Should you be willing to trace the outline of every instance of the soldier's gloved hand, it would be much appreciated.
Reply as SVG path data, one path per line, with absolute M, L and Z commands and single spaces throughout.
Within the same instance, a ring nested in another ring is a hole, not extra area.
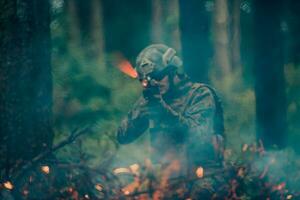
M 142 101 L 141 102 L 136 111 L 136 114 L 137 112 L 139 116 L 141 116 L 149 118 L 153 118 L 157 114 L 159 110 L 158 108 L 161 97 L 159 91 L 157 87 L 147 87 L 149 88 L 144 88 L 143 93 L 144 100 Z
M 159 88 L 155 86 L 151 86 L 151 87 L 144 88 L 143 92 L 143 96 L 147 102 L 151 104 L 156 102 L 160 100 L 160 93 Z

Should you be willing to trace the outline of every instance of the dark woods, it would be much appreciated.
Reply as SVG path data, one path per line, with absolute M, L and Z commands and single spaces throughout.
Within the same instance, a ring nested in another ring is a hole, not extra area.
M 137 82 L 122 74 L 117 68 L 125 62 L 134 65 L 137 53 L 150 43 L 165 43 L 175 48 L 183 58 L 186 72 L 193 80 L 209 83 L 220 91 L 224 106 L 227 146 L 225 152 L 224 171 L 214 173 L 223 173 L 227 181 L 216 193 L 215 198 L 240 199 L 291 199 L 299 197 L 299 171 L 298 145 L 300 127 L 299 122 L 300 113 L 299 70 L 300 46 L 299 33 L 299 1 L 219 0 L 193 1 L 173 0 L 169 1 L 157 0 L 133 1 L 109 0 L 53 0 L 49 1 L 29 0 L 0 0 L 0 195 L 1 199 L 157 199 L 179 199 L 198 198 L 196 194 L 188 194 L 188 184 L 210 177 L 205 170 L 192 181 L 183 177 L 179 180 L 170 180 L 155 169 L 147 159 L 147 135 L 127 148 L 120 147 L 115 138 L 115 131 L 120 120 L 128 111 L 141 89 Z

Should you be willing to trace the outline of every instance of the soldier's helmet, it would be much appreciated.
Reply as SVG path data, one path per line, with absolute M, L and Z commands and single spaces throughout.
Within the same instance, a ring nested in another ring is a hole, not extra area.
M 138 74 L 140 80 L 142 80 L 148 78 L 152 78 L 158 80 L 162 77 L 167 73 L 173 70 L 181 71 L 182 65 L 182 60 L 176 55 L 176 51 L 174 49 L 167 46 L 163 44 L 152 44 L 141 51 L 136 60 L 136 67 L 135 67 Z

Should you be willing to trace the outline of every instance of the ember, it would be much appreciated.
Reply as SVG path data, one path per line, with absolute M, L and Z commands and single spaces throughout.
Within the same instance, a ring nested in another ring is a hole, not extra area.
M 196 170 L 196 174 L 198 178 L 203 178 L 204 174 L 204 169 L 202 167 L 198 167 Z
M 70 193 L 71 193 L 75 190 L 71 187 L 68 187 L 67 191 Z
M 9 181 L 5 181 L 7 182 L 3 183 L 3 185 L 6 189 L 11 190 L 14 188 L 13 184 Z
M 26 196 L 30 193 L 29 192 L 28 190 L 23 190 L 23 195 Z
M 50 173 L 50 167 L 48 166 L 42 166 L 41 169 L 43 173 L 48 174 Z
M 125 195 L 129 195 L 131 193 L 127 190 L 123 190 L 123 192 Z
M 248 144 L 244 144 L 242 148 L 242 151 L 245 152 L 246 152 L 248 148 Z
M 95 187 L 95 189 L 101 192 L 103 189 L 102 185 L 100 184 L 96 184 Z

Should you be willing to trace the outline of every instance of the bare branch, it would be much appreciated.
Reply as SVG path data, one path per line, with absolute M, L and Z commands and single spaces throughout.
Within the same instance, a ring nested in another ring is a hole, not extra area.
M 51 148 L 39 154 L 31 160 L 19 168 L 16 168 L 12 170 L 11 176 L 11 180 L 13 181 L 18 180 L 19 176 L 20 177 L 26 172 L 33 167 L 39 162 L 46 158 L 50 155 L 56 151 L 73 142 L 80 136 L 90 131 L 91 131 L 92 127 L 90 126 L 89 126 L 78 131 L 78 128 L 74 129 L 66 139 L 55 145 Z

